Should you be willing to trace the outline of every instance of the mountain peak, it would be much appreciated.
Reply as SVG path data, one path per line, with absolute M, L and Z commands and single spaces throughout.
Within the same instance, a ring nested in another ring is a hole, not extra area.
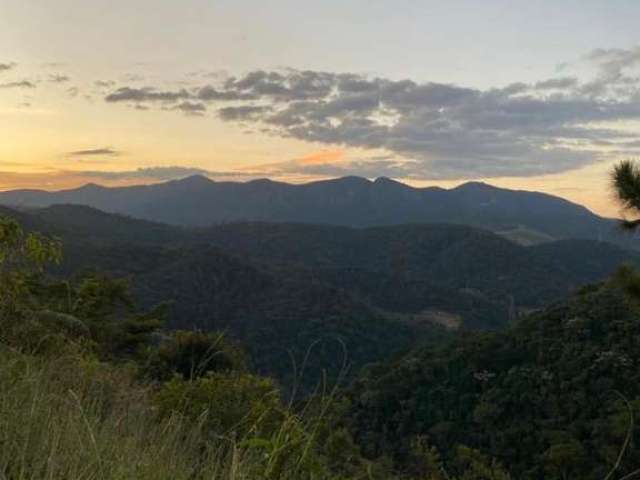
M 376 178 L 373 183 L 376 185 L 402 187 L 407 188 L 411 188 L 411 187 L 403 183 L 393 179 L 385 176 L 381 176 Z
M 372 183 L 367 179 L 363 177 L 357 176 L 346 176 L 335 179 L 334 181 L 341 183 L 359 185 L 367 184 L 367 185 Z
M 107 188 L 103 186 L 95 183 L 93 181 L 82 186 L 77 189 L 79 191 L 91 191 L 102 190 Z
M 456 191 L 485 191 L 498 190 L 499 188 L 484 182 L 476 181 L 469 181 L 458 186 L 452 189 Z
M 256 178 L 258 179 L 254 179 L 247 182 L 248 184 L 259 185 L 270 185 L 278 183 L 268 178 Z
M 196 174 L 173 181 L 174 183 L 178 183 L 182 185 L 195 186 L 200 186 L 209 185 L 215 182 L 203 174 Z
M 379 184 L 395 184 L 400 183 L 390 178 L 385 176 L 380 176 L 382 177 L 377 177 L 374 181 L 374 183 Z

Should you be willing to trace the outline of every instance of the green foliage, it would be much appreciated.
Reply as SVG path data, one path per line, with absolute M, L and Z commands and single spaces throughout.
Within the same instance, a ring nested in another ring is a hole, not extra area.
M 162 309 L 138 314 L 129 296 L 126 282 L 95 274 L 72 280 L 50 280 L 38 271 L 45 256 L 28 254 L 37 244 L 29 241 L 21 251 L 19 230 L 10 230 L 17 235 L 4 237 L 0 247 L 11 254 L 11 268 L 5 260 L 6 283 L 19 282 L 13 297 L 3 297 L 4 313 L 0 341 L 0 431 L 0 478 L 23 479 L 39 478 L 128 479 L 208 479 L 333 480 L 374 478 L 369 475 L 351 475 L 359 453 L 347 433 L 329 436 L 334 449 L 346 443 L 353 449 L 348 462 L 338 458 L 328 459 L 319 439 L 332 398 L 322 399 L 320 410 L 302 409 L 298 413 L 284 405 L 273 380 L 248 373 L 241 351 L 219 335 L 180 331 L 164 337 L 157 332 Z M 144 374 L 152 374 L 153 383 L 144 383 Z M 386 474 L 375 478 L 392 478 Z
M 458 445 L 454 450 L 452 464 L 452 470 L 461 472 L 457 479 L 462 480 L 509 480 L 512 478 L 503 467 L 494 459 L 482 454 L 477 450 L 462 445 Z
M 640 170 L 637 164 L 630 160 L 620 161 L 614 168 L 611 175 L 613 190 L 619 202 L 625 210 L 629 211 L 636 217 L 640 212 Z M 625 228 L 631 230 L 635 229 L 640 225 L 640 221 L 636 220 L 622 220 L 621 225 Z
M 300 226 L 257 226 L 258 233 L 242 261 L 208 247 L 115 246 L 108 241 L 98 248 L 92 235 L 72 246 L 72 264 L 82 256 L 113 271 L 135 274 L 132 297 L 129 281 L 94 272 L 66 279 L 56 268 L 57 280 L 47 277 L 44 266 L 60 260 L 59 241 L 23 231 L 14 221 L 2 220 L 0 234 L 0 392 L 0 445 L 0 478 L 111 478 L 375 480 L 520 480 L 609 479 L 633 475 L 640 467 L 639 434 L 632 420 L 640 413 L 640 346 L 640 275 L 625 267 L 604 284 L 582 288 L 574 298 L 522 319 L 506 332 L 463 332 L 452 342 L 426 345 L 388 363 L 370 364 L 342 399 L 329 386 L 344 378 L 351 362 L 356 368 L 373 360 L 384 360 L 411 344 L 411 336 L 424 331 L 406 320 L 428 303 L 463 309 L 468 326 L 501 326 L 505 295 L 513 291 L 537 305 L 587 278 L 599 278 L 617 257 L 601 262 L 611 251 L 571 242 L 522 250 L 489 234 L 466 229 L 409 227 L 360 231 L 320 229 L 321 240 L 305 237 L 293 254 L 299 265 L 264 255 L 282 243 L 262 240 L 274 228 L 293 229 L 285 244 L 310 233 Z M 249 365 L 278 376 L 289 387 L 301 384 L 305 395 L 323 378 L 316 395 L 285 404 L 276 381 L 250 372 Z M 137 238 L 146 229 L 129 231 L 129 220 L 113 238 Z M 159 330 L 168 314 L 171 327 L 203 329 L 166 333 Z M 134 297 L 160 307 L 137 311 Z M 154 224 L 153 229 L 174 242 L 174 232 Z M 235 342 L 240 340 L 248 346 L 248 361 Z M 229 338 L 210 332 L 229 328 Z M 208 233 L 215 244 L 221 232 Z M 64 228 L 78 228 L 72 220 Z
M 369 457 L 393 451 L 398 465 L 405 465 L 415 435 L 428 435 L 430 440 L 443 454 L 444 463 L 452 475 L 463 476 L 458 445 L 467 445 L 483 457 L 500 459 L 506 469 L 517 479 L 564 478 L 601 479 L 612 469 L 625 442 L 630 419 L 628 409 L 615 392 L 628 399 L 637 418 L 640 401 L 640 375 L 636 367 L 640 360 L 640 308 L 627 289 L 621 287 L 618 276 L 608 283 L 585 290 L 568 301 L 523 319 L 517 326 L 505 332 L 464 335 L 448 346 L 423 348 L 389 365 L 370 369 L 355 384 L 351 394 L 353 406 L 349 415 L 355 438 Z M 617 472 L 621 476 L 639 468 L 638 431 L 634 430 Z M 479 478 L 507 478 L 488 460 L 477 467 Z M 470 455 L 467 470 L 481 457 Z
M 30 287 L 33 280 L 42 270 L 48 262 L 59 262 L 61 258 L 61 247 L 58 240 L 35 233 L 25 233 L 15 220 L 0 216 L 0 322 L 16 315 L 21 308 L 29 307 L 33 302 Z
M 61 244 L 56 238 L 50 238 L 38 233 L 25 233 L 20 226 L 15 220 L 5 217 L 0 217 L 0 264 L 5 272 L 9 270 L 22 272 L 34 269 L 42 269 L 47 262 L 59 262 L 61 259 Z
M 110 276 L 130 278 L 132 296 L 144 310 L 168 301 L 166 326 L 175 329 L 225 332 L 228 338 L 243 344 L 247 351 L 248 363 L 260 373 L 275 376 L 286 387 L 302 383 L 305 391 L 312 391 L 325 374 L 335 381 L 343 368 L 343 344 L 353 373 L 369 362 L 384 361 L 422 341 L 440 341 L 442 329 L 432 324 L 439 319 L 430 314 L 434 309 L 460 320 L 461 329 L 497 329 L 516 319 L 519 314 L 561 298 L 580 285 L 605 278 L 621 261 L 634 260 L 634 255 L 604 242 L 567 240 L 526 248 L 486 231 L 458 225 L 402 225 L 380 228 L 353 229 L 319 225 L 250 223 L 221 225 L 197 230 L 176 228 L 105 213 L 86 207 L 63 205 L 18 214 L 24 223 L 64 237 L 65 243 L 65 262 L 49 271 L 63 277 L 87 269 L 109 272 Z M 305 365 L 303 377 L 293 374 Z M 307 355 L 310 346 L 320 339 L 320 343 Z
M 186 331 L 176 330 L 162 337 L 160 345 L 151 352 L 147 371 L 153 378 L 161 380 L 169 380 L 175 374 L 186 380 L 217 372 L 224 373 L 234 371 L 246 371 L 246 362 L 244 354 L 240 348 L 228 340 L 220 333 L 207 333 L 195 331 Z
M 170 416 L 176 412 L 180 412 L 192 419 L 202 421 L 213 435 L 227 435 L 232 431 L 241 438 L 250 433 L 256 436 L 266 436 L 272 433 L 282 420 L 283 413 L 278 390 L 273 381 L 246 373 L 231 374 L 211 373 L 203 377 L 187 380 L 176 377 L 162 385 L 157 394 L 157 403 L 161 416 Z
M 448 480 L 449 476 L 443 464 L 439 453 L 435 447 L 428 444 L 426 437 L 418 436 L 411 442 L 406 462 L 412 477 L 428 480 Z

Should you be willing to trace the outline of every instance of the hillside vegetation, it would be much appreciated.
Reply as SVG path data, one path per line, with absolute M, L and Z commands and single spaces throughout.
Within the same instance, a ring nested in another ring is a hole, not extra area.
M 218 333 L 193 331 L 167 331 L 163 329 L 164 306 L 142 311 L 136 308 L 123 281 L 94 273 L 69 279 L 47 277 L 44 266 L 61 261 L 61 245 L 55 238 L 24 232 L 16 222 L 2 217 L 0 221 L 0 385 L 3 395 L 0 404 L 0 477 L 10 479 L 68 478 L 81 479 L 253 479 L 308 480 L 408 479 L 419 478 L 395 468 L 390 458 L 365 459 L 343 421 L 348 402 L 325 382 L 303 399 L 284 394 L 275 381 L 252 374 L 240 347 Z M 478 478 L 491 462 L 474 451 L 464 450 L 456 457 L 467 464 L 463 478 Z M 441 467 L 430 451 L 417 444 L 414 452 L 439 471 Z
M 627 267 L 603 283 L 581 288 L 574 296 L 531 315 L 517 317 L 497 331 L 462 330 L 455 336 L 442 327 L 475 318 L 424 306 L 446 305 L 436 297 L 456 291 L 490 303 L 509 292 L 500 289 L 524 275 L 533 287 L 546 278 L 551 297 L 561 292 L 551 279 L 601 278 L 611 263 L 631 256 L 607 244 L 567 241 L 524 248 L 485 231 L 449 226 L 414 226 L 360 230 L 292 225 L 244 224 L 191 232 L 85 210 L 82 222 L 67 217 L 57 207 L 52 211 L 16 212 L 27 231 L 10 219 L 0 221 L 0 417 L 0 477 L 9 479 L 70 478 L 384 480 L 631 479 L 640 467 L 635 422 L 640 406 L 637 339 L 640 334 L 639 278 Z M 428 303 L 392 308 L 393 296 L 374 302 L 371 292 L 393 290 L 392 279 L 411 292 L 409 284 L 436 282 Z M 56 238 L 34 232 L 38 227 L 66 238 L 64 248 Z M 87 232 L 96 217 L 105 221 L 109 228 Z M 130 274 L 130 280 L 113 277 L 113 273 Z
M 349 392 L 353 403 L 349 415 L 350 426 L 365 453 L 373 458 L 391 451 L 399 464 L 410 465 L 412 444 L 418 435 L 442 452 L 445 463 L 455 465 L 455 459 L 448 456 L 463 444 L 500 461 L 517 479 L 604 479 L 614 466 L 622 449 L 624 453 L 615 478 L 623 478 L 640 468 L 639 433 L 634 422 L 640 412 L 640 379 L 637 366 L 640 362 L 640 305 L 635 294 L 640 277 L 624 269 L 611 280 L 603 284 L 585 288 L 572 298 L 522 319 L 517 326 L 502 332 L 488 332 L 465 335 L 440 348 L 421 348 L 395 362 L 369 367 Z
M 88 207 L 63 205 L 43 209 L 16 211 L 16 216 L 28 229 L 48 232 L 64 239 L 64 261 L 52 271 L 64 277 L 84 271 L 105 272 L 128 279 L 134 299 L 145 309 L 167 301 L 168 327 L 182 329 L 222 330 L 246 346 L 252 366 L 260 373 L 277 376 L 286 386 L 295 383 L 296 373 L 304 363 L 304 384 L 308 387 L 317 383 L 325 371 L 337 379 L 346 354 L 351 375 L 366 363 L 388 359 L 420 342 L 439 343 L 448 335 L 445 329 L 498 329 L 517 319 L 518 315 L 539 308 L 570 293 L 585 283 L 602 280 L 624 261 L 636 262 L 636 255 L 607 243 L 584 240 L 567 240 L 524 248 L 488 231 L 462 226 L 435 224 L 368 228 L 364 229 L 296 224 L 241 223 L 201 229 L 183 229 L 102 212 Z

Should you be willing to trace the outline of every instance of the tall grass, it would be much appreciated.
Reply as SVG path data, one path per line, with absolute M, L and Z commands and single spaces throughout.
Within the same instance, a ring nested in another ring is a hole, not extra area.
M 189 418 L 178 411 L 161 417 L 154 406 L 152 389 L 138 383 L 127 370 L 76 355 L 52 356 L 31 355 L 8 349 L 0 344 L 0 480 L 52 479 L 102 480 L 121 479 L 169 479 L 173 480 L 222 479 L 228 480 L 329 478 L 319 466 L 310 466 L 308 454 L 313 442 L 312 436 L 304 433 L 304 421 L 294 416 L 287 418 L 269 438 L 235 438 L 231 435 L 212 435 L 207 429 L 206 413 L 199 418 Z

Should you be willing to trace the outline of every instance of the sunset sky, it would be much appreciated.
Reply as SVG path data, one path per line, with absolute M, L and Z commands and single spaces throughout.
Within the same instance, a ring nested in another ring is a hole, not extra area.
M 473 179 L 505 187 L 545 191 L 582 203 L 600 214 L 617 215 L 608 187 L 608 172 L 615 161 L 640 156 L 640 3 L 636 0 L 502 0 L 468 1 L 350 0 L 297 1 L 197 0 L 0 0 L 0 190 L 19 188 L 63 189 L 89 182 L 118 185 L 167 180 L 201 172 L 216 180 L 267 177 L 294 182 L 348 175 L 392 177 L 410 184 L 451 186 Z

